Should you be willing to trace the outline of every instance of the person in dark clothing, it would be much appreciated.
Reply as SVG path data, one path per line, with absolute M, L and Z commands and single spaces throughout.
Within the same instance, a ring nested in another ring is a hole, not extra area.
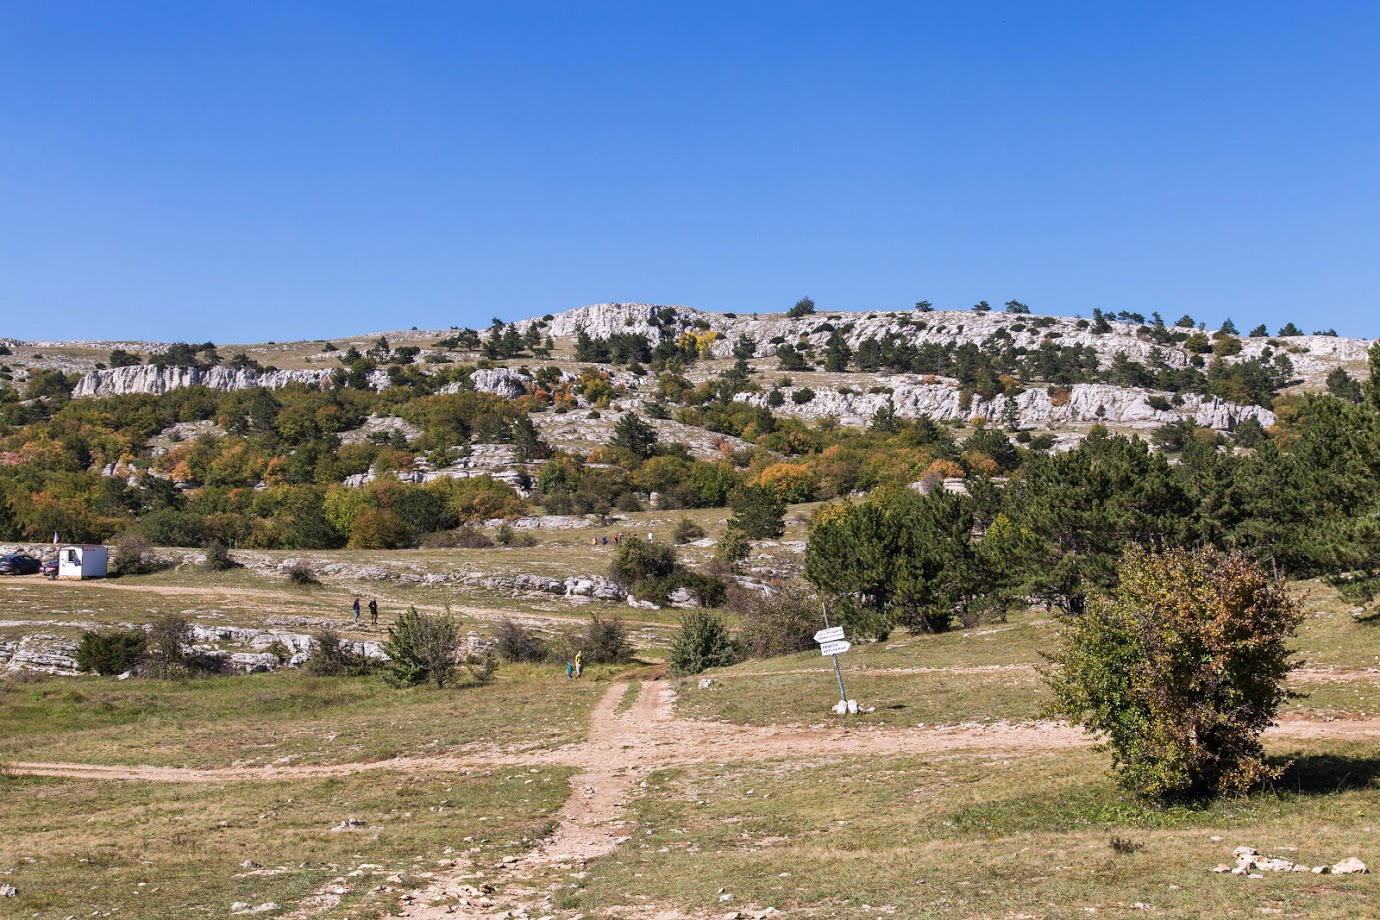
M 359 597 L 357 595 L 354 599 L 352 607 L 354 624 L 358 625 L 361 613 L 361 606 Z
M 371 598 L 368 605 L 368 608 L 371 620 L 371 624 L 376 626 L 378 621 L 378 606 L 376 598 Z

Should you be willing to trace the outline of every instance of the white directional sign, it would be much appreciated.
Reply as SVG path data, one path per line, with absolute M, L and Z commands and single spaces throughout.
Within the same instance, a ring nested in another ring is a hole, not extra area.
M 814 640 L 819 643 L 836 641 L 840 641 L 844 639 L 844 631 L 842 626 L 823 629 L 814 634 Z
M 823 656 L 837 655 L 845 652 L 851 647 L 851 643 L 843 640 L 821 642 L 821 652 Z

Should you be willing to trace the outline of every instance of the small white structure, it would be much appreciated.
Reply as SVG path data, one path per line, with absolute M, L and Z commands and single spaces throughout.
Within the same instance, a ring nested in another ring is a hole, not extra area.
M 58 579 L 69 579 L 104 578 L 108 573 L 108 548 L 101 545 L 79 544 L 68 544 L 60 547 L 58 559 Z

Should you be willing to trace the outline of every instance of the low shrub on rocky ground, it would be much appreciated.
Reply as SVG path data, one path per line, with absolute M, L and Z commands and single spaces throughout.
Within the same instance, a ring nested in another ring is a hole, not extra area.
M 141 630 L 112 630 L 103 632 L 88 631 L 83 633 L 75 655 L 78 669 L 108 676 L 125 673 L 135 667 L 143 656 L 148 643 L 148 636 Z
M 815 648 L 814 635 L 823 625 L 819 598 L 803 584 L 789 584 L 772 594 L 734 586 L 729 593 L 729 608 L 740 616 L 742 625 L 738 636 L 748 656 L 761 658 L 790 654 Z
M 549 655 L 548 644 L 535 630 L 510 618 L 505 618 L 498 621 L 495 627 L 494 642 L 495 651 L 503 661 L 511 663 L 523 662 L 534 663 L 546 661 Z
M 344 641 L 343 637 L 335 630 L 327 628 L 319 631 L 312 636 L 311 651 L 305 665 L 306 672 L 316 676 L 330 676 L 361 675 L 369 673 L 373 670 L 373 663 L 368 656 L 356 652 L 351 644 Z

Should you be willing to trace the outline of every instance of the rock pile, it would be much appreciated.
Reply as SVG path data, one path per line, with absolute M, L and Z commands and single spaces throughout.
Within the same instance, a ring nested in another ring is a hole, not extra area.
M 1222 874 L 1246 875 L 1252 878 L 1264 878 L 1258 872 L 1310 872 L 1314 874 L 1354 874 L 1369 873 L 1368 867 L 1356 857 L 1350 857 L 1332 865 L 1309 866 L 1278 857 L 1263 856 L 1253 847 L 1241 846 L 1232 851 L 1236 861 L 1235 867 L 1220 863 L 1213 871 Z

